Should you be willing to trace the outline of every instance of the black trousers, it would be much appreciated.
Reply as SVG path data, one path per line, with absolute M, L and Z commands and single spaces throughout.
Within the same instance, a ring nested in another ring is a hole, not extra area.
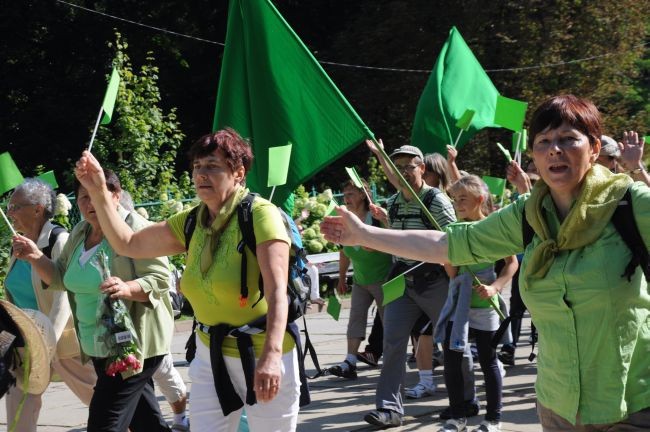
M 169 432 L 170 429 L 163 417 L 157 400 L 155 396 L 152 377 L 162 361 L 163 355 L 145 359 L 143 371 L 139 374 L 123 379 L 119 374 L 114 377 L 109 376 L 105 373 L 106 359 L 92 359 L 98 377 L 94 394 L 90 402 L 87 432 L 125 432 L 129 429 L 133 432 L 153 432 L 160 431 Z

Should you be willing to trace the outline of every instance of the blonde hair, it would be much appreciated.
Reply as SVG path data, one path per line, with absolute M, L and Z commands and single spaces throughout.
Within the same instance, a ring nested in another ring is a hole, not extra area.
M 486 184 L 482 179 L 475 175 L 468 175 L 462 177 L 450 186 L 449 192 L 452 197 L 462 191 L 465 191 L 477 198 L 482 196 L 484 198 L 481 207 L 482 213 L 486 216 L 490 214 L 493 210 L 492 196 Z

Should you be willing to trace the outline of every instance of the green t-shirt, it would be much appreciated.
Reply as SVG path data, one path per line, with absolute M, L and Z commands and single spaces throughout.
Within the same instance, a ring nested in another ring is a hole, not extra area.
M 104 357 L 105 355 L 98 351 L 95 345 L 94 337 L 97 326 L 97 310 L 100 299 L 100 293 L 99 286 L 104 280 L 97 263 L 97 254 L 101 249 L 109 258 L 109 265 L 112 258 L 112 252 L 103 239 L 92 255 L 84 264 L 80 264 L 80 257 L 83 251 L 84 242 L 80 242 L 77 248 L 73 252 L 72 257 L 64 275 L 63 281 L 65 285 L 75 296 L 75 315 L 77 319 L 80 343 L 82 350 L 86 355 L 96 357 Z
M 490 299 L 485 299 L 481 298 L 475 289 L 472 289 L 470 308 L 490 308 L 491 306 Z M 474 264 L 466 266 L 459 266 L 459 274 L 466 273 L 468 268 L 472 270 L 475 274 L 492 266 L 492 263 L 482 263 L 478 264 Z M 491 298 L 498 305 L 498 294 L 496 294 Z M 484 283 L 484 281 L 480 281 Z
M 189 246 L 186 268 L 181 279 L 181 289 L 192 305 L 198 321 L 209 326 L 224 324 L 235 326 L 242 326 L 266 314 L 268 308 L 265 298 L 255 305 L 260 296 L 257 282 L 260 272 L 256 257 L 246 247 L 247 261 L 247 277 L 249 292 L 247 304 L 240 307 L 240 278 L 241 256 L 236 247 L 242 239 L 236 213 L 230 220 L 222 234 L 215 252 L 213 264 L 204 276 L 200 270 L 200 257 L 206 238 L 206 230 L 198 219 Z M 254 231 L 257 245 L 272 240 L 281 240 L 289 245 L 290 241 L 279 212 L 273 204 L 258 197 L 253 202 L 252 210 Z M 185 244 L 184 225 L 190 210 L 186 210 L 173 216 L 167 220 L 169 227 L 182 244 Z M 223 354 L 232 357 L 239 357 L 235 338 L 226 337 L 223 347 Z M 266 333 L 252 336 L 255 353 L 259 355 L 262 351 Z M 289 352 L 295 343 L 289 334 L 285 333 L 283 352 Z M 209 337 L 202 332 L 198 332 L 200 339 L 209 346 Z
M 370 285 L 384 282 L 389 272 L 392 265 L 392 255 L 376 251 L 369 251 L 357 246 L 344 246 L 343 252 L 351 261 L 354 269 L 353 278 L 353 282 L 358 285 Z M 372 218 L 370 213 L 368 213 L 365 222 L 367 224 L 372 224 Z

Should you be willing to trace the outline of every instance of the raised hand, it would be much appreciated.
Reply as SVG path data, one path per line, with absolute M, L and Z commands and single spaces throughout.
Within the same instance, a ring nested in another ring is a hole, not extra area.
M 621 155 L 619 159 L 619 162 L 627 172 L 644 167 L 642 162 L 644 146 L 644 138 L 639 136 L 638 132 L 632 131 L 624 132 L 622 142 L 619 142 L 619 147 L 621 150 Z
M 376 155 L 380 154 L 380 151 L 374 141 L 370 140 L 365 140 L 365 142 L 371 152 Z M 384 147 L 383 143 L 381 139 L 378 139 L 377 142 L 382 149 L 384 149 Z
M 387 210 L 382 207 L 378 205 L 370 203 L 369 208 L 373 218 L 379 221 L 382 225 L 383 226 L 388 226 L 388 217 Z
M 446 145 L 447 151 L 447 162 L 450 164 L 456 163 L 456 159 L 458 154 L 458 150 L 454 147 L 450 145 Z
M 94 192 L 98 192 L 102 190 L 106 182 L 102 167 L 94 156 L 89 151 L 84 151 L 75 166 L 75 175 L 83 187 L 91 194 Z
M 519 194 L 523 194 L 529 192 L 532 188 L 532 184 L 529 177 L 522 169 L 516 161 L 512 160 L 506 169 L 506 176 L 508 181 L 512 183 L 516 187 Z
M 18 259 L 27 261 L 32 262 L 39 259 L 43 254 L 42 252 L 33 241 L 26 237 L 18 234 L 12 238 L 12 247 L 13 255 Z

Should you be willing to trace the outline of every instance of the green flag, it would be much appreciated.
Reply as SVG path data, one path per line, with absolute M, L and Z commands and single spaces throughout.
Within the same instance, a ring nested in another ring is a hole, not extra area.
M 274 147 L 269 148 L 268 167 L 268 179 L 267 186 L 271 187 L 284 185 L 287 181 L 287 177 L 292 148 L 292 143 L 287 144 L 286 146 Z
M 118 72 L 116 68 L 113 68 L 111 76 L 104 98 L 102 105 L 103 112 L 101 122 L 101 124 L 106 124 L 110 123 L 117 95 L 119 89 L 120 77 Z
M 328 215 L 336 214 L 335 207 L 339 205 L 338 204 L 335 199 L 332 198 L 330 201 L 325 213 L 325 216 L 330 216 Z
M 228 24 L 213 126 L 214 130 L 229 126 L 251 139 L 255 161 L 247 177 L 247 186 L 264 196 L 269 196 L 270 191 L 267 186 L 268 148 L 292 142 L 293 148 L 287 183 L 276 188 L 274 201 L 283 202 L 292 190 L 366 139 L 374 137 L 370 131 L 311 54 L 269 0 L 230 0 Z
M 527 149 L 527 129 L 524 128 L 520 131 L 514 131 L 512 138 L 512 151 L 515 152 L 519 150 L 523 152 Z
M 494 123 L 501 126 L 516 132 L 522 130 L 528 103 L 508 98 L 498 95 L 496 102 L 496 107 L 494 119 Z
M 58 184 L 55 175 L 53 171 L 49 171 L 39 175 L 37 178 L 47 183 L 54 189 L 58 188 Z
M 470 109 L 467 109 L 461 117 L 456 124 L 456 128 L 466 131 L 468 130 L 471 124 L 475 111 Z
M 338 321 L 339 319 L 341 309 L 341 305 L 338 299 L 335 295 L 331 295 L 328 297 L 327 312 L 331 316 L 335 319 L 334 320 Z
M 383 296 L 383 300 L 382 307 L 393 301 L 403 296 L 405 289 L 405 278 L 404 274 L 401 274 L 387 282 L 382 285 Z
M 506 179 L 499 178 L 488 176 L 483 176 L 482 179 L 486 183 L 491 194 L 495 195 L 499 197 L 503 195 L 505 191 L 506 183 Z
M 650 144 L 650 134 L 649 136 L 645 136 L 644 139 L 644 143 L 646 144 Z
M 467 110 L 476 111 L 467 130 L 463 132 L 457 146 L 461 149 L 476 132 L 486 127 L 494 127 L 494 111 L 498 92 L 474 55 L 456 28 L 452 27 L 447 40 L 442 48 L 434 67 L 418 103 L 411 136 L 411 144 L 419 148 L 424 152 L 437 152 L 446 155 L 446 144 L 453 144 L 461 129 L 456 124 Z
M 22 183 L 24 179 L 22 175 L 13 160 L 9 152 L 0 153 L 0 195 L 4 194 Z
M 359 176 L 354 167 L 349 168 L 345 166 L 345 169 L 350 178 L 356 187 L 359 188 L 363 189 L 364 187 L 360 177 Z
M 509 164 L 512 160 L 512 158 L 508 150 L 503 147 L 500 143 L 496 143 L 496 144 L 499 149 L 504 155 L 506 159 L 508 162 Z

